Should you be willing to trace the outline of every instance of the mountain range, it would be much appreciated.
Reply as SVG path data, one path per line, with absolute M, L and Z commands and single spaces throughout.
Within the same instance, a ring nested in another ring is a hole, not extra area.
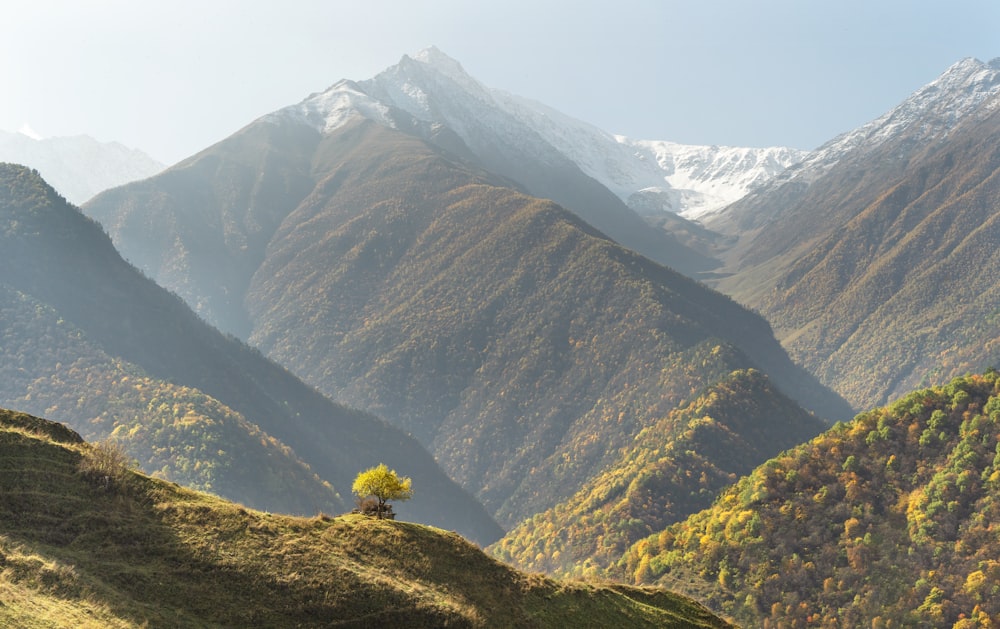
M 404 75 L 429 87 L 441 82 L 448 91 L 465 80 L 474 102 L 477 86 L 444 60 L 427 63 L 407 58 L 369 83 L 345 82 L 250 124 L 235 135 L 152 178 L 106 192 L 88 203 L 84 210 L 108 228 L 123 254 L 211 319 L 240 336 L 333 399 L 384 417 L 420 440 L 451 475 L 507 526 L 575 493 L 589 477 L 613 461 L 638 432 L 699 391 L 738 369 L 759 369 L 803 406 L 830 420 L 850 418 L 853 409 L 788 360 L 765 321 L 729 299 L 621 246 L 580 218 L 584 215 L 636 226 L 637 233 L 655 236 L 667 252 L 686 254 L 687 248 L 667 241 L 624 204 L 531 133 L 483 138 L 490 129 L 512 130 L 507 112 L 475 113 L 449 91 L 426 100 L 456 120 L 448 126 L 417 118 L 389 101 Z M 587 203 L 585 213 L 525 193 L 546 186 L 546 198 Z
M 139 150 L 128 148 L 117 142 L 101 142 L 85 135 L 43 138 L 25 133 L 0 131 L 0 162 L 18 163 L 38 170 L 47 181 L 72 203 L 81 204 L 100 192 L 126 183 L 151 176 L 163 170 L 166 166 Z
M 304 513 L 344 509 L 350 474 L 380 458 L 414 477 L 413 519 L 459 530 L 523 570 L 664 585 L 702 600 L 718 613 L 751 626 L 988 626 L 997 619 L 996 542 L 989 526 L 996 486 L 997 364 L 1000 360 L 996 251 L 1000 61 L 962 60 L 885 115 L 812 151 L 690 147 L 613 136 L 533 102 L 485 87 L 432 47 L 363 82 L 347 80 L 252 122 L 235 134 L 158 174 L 99 194 L 81 208 L 107 229 L 110 239 L 27 168 L 2 167 L 2 242 L 15 263 L 0 270 L 5 388 L 0 404 L 67 421 L 90 438 L 118 437 L 149 472 L 245 502 Z
M 987 63 L 970 58 L 958 63 L 882 117 L 829 142 L 810 157 L 751 194 L 705 220 L 705 226 L 737 239 L 729 250 L 715 286 L 764 314 L 794 358 L 860 408 L 881 404 L 909 390 L 994 365 L 1000 358 L 995 340 L 1000 332 L 996 317 L 996 199 L 998 190 L 996 142 L 1000 131 L 1000 59 Z
M 511 164 L 509 160 L 528 160 L 528 165 L 540 157 L 551 174 L 552 167 L 568 160 L 587 176 L 597 181 L 635 211 L 653 215 L 668 212 L 694 219 L 732 203 L 804 158 L 808 152 L 785 147 L 755 148 L 684 145 L 667 141 L 636 140 L 611 134 L 559 112 L 543 104 L 482 85 L 466 73 L 459 63 L 433 47 L 403 58 L 399 64 L 366 81 L 356 83 L 358 89 L 379 104 L 406 112 L 423 123 L 442 126 L 454 131 L 473 152 L 496 172 L 505 172 L 530 187 L 529 191 L 538 196 L 550 184 L 530 181 L 526 166 Z M 328 99 L 347 83 L 332 87 L 320 97 Z M 571 209 L 575 206 L 568 198 L 552 198 Z M 336 116 L 325 125 L 338 124 Z

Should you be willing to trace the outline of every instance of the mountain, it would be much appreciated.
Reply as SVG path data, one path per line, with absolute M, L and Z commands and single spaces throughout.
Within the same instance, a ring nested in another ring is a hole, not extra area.
M 72 203 L 81 204 L 104 190 L 151 176 L 163 170 L 165 166 L 139 150 L 128 148 L 116 142 L 100 142 L 86 135 L 66 137 L 39 138 L 24 134 L 0 131 L 0 162 L 20 163 L 37 170 Z
M 248 271 L 261 261 L 267 240 L 283 216 L 299 203 L 316 182 L 310 162 L 318 135 L 332 133 L 357 115 L 417 136 L 473 164 L 502 177 L 533 196 L 552 199 L 620 243 L 656 261 L 694 277 L 719 266 L 714 256 L 718 237 L 680 214 L 696 215 L 742 196 L 805 155 L 795 150 L 684 146 L 668 142 L 635 141 L 613 136 L 536 103 L 485 87 L 466 73 L 459 63 L 431 47 L 365 81 L 345 80 L 249 125 L 229 140 L 187 160 L 165 175 L 175 189 L 185 188 L 184 198 L 161 199 L 153 186 L 130 186 L 127 202 L 114 193 L 85 206 L 85 211 L 106 226 L 123 254 L 161 284 L 180 294 L 209 322 L 244 339 L 250 334 L 241 298 L 249 279 Z M 158 206 L 158 218 L 137 217 L 133 200 Z M 220 150 L 229 158 L 221 171 L 213 173 Z M 269 179 L 253 180 L 257 168 L 270 173 Z M 216 183 L 194 181 L 200 176 L 215 176 Z M 222 208 L 220 216 L 205 217 L 217 206 Z M 191 273 L 192 265 L 203 266 L 201 274 Z M 650 231 L 649 223 L 663 228 Z
M 823 424 L 773 387 L 766 377 L 753 369 L 732 373 L 652 425 L 640 431 L 628 448 L 621 451 L 617 462 L 593 478 L 571 498 L 520 523 L 490 549 L 498 558 L 526 570 L 575 577 L 596 578 L 613 566 L 633 543 L 711 505 L 718 494 L 765 460 L 814 437 L 824 429 Z
M 765 463 L 725 493 L 710 508 L 637 543 L 619 563 L 625 577 L 639 583 L 658 583 L 691 594 L 745 626 L 851 626 L 992 627 L 1000 623 L 1000 550 L 995 526 L 1000 512 L 1000 378 L 994 370 L 984 374 L 961 377 L 944 386 L 915 391 L 888 406 L 871 411 Z
M 455 133 L 487 169 L 518 182 L 533 196 L 553 199 L 617 241 L 657 261 L 689 274 L 706 271 L 717 265 L 715 260 L 677 241 L 672 233 L 649 232 L 636 218 L 636 213 L 658 219 L 664 212 L 693 218 L 734 201 L 805 156 L 805 152 L 784 148 L 755 149 L 731 147 L 688 146 L 664 141 L 638 141 L 610 134 L 536 102 L 488 88 L 469 76 L 459 63 L 433 47 L 412 56 L 404 56 L 398 65 L 352 86 L 381 105 L 409 113 L 423 125 L 446 128 Z M 341 86 L 335 86 L 320 97 L 326 100 Z
M 762 312 L 793 357 L 858 407 L 880 404 L 919 385 L 940 381 L 997 363 L 996 278 L 997 209 L 1000 120 L 1000 59 L 987 64 L 971 59 L 957 64 L 885 116 L 831 143 L 783 177 L 722 212 L 708 227 L 739 228 L 739 241 L 729 255 L 729 276 L 719 280 L 717 287 Z
M 602 184 L 640 215 L 655 218 L 666 212 L 695 220 L 731 204 L 804 159 L 810 152 L 786 147 L 750 148 L 742 147 L 687 145 L 667 141 L 637 140 L 610 134 L 539 103 L 492 89 L 491 94 L 497 105 L 540 135 L 588 175 Z M 436 54 L 432 49 L 416 57 L 430 64 Z
M 260 508 L 310 514 L 326 509 L 346 510 L 351 482 L 356 473 L 383 460 L 411 478 L 420 497 L 407 507 L 406 517 L 451 527 L 484 544 L 499 537 L 500 529 L 476 501 L 450 481 L 422 446 L 398 430 L 372 416 L 336 405 L 254 350 L 206 325 L 182 302 L 123 261 L 99 226 L 65 201 L 32 170 L 16 165 L 0 165 L 0 241 L 9 262 L 0 268 L 0 353 L 0 399 L 4 405 L 65 421 L 95 440 L 113 436 L 151 472 L 211 490 Z
M 193 282 L 237 269 L 215 294 L 187 293 L 186 298 L 221 308 L 240 304 L 250 343 L 335 399 L 386 418 L 424 442 L 445 469 L 505 524 L 514 523 L 573 494 L 644 427 L 705 387 L 737 369 L 759 368 L 809 409 L 833 420 L 852 416 L 850 407 L 790 362 L 764 321 L 725 297 L 621 247 L 558 205 L 522 194 L 508 179 L 483 170 L 458 143 L 450 152 L 408 130 L 418 125 L 398 110 L 378 109 L 366 95 L 342 87 L 266 118 L 156 177 L 102 194 L 86 207 L 112 231 L 133 261 L 150 242 L 159 242 L 161 256 Z M 167 284 L 183 294 L 190 284 Z M 323 134 L 316 128 L 323 120 L 331 126 Z
M 404 626 L 409 627 L 730 627 L 694 602 L 659 589 L 561 582 L 520 573 L 493 560 L 454 533 L 410 523 L 374 520 L 361 515 L 292 517 L 256 511 L 132 472 L 105 447 L 87 444 L 65 426 L 0 409 L 0 588 L 4 593 L 0 624 L 27 628 L 84 626 L 119 627 L 330 627 Z
M 493 173 L 510 179 L 534 197 L 552 199 L 616 241 L 654 260 L 689 274 L 708 270 L 717 265 L 716 261 L 687 247 L 665 232 L 650 229 L 646 222 L 608 189 L 586 173 L 567 155 L 549 141 L 547 130 L 534 128 L 531 111 L 507 106 L 511 100 L 485 87 L 466 73 L 459 63 L 431 47 L 412 57 L 404 56 L 398 64 L 365 81 L 338 83 L 325 92 L 308 99 L 298 107 L 286 110 L 285 114 L 303 110 L 320 115 L 322 130 L 329 132 L 344 120 L 340 106 L 330 108 L 331 102 L 343 102 L 345 92 L 386 112 L 372 119 L 384 122 L 384 116 L 390 116 L 397 125 L 403 116 L 412 121 L 407 124 L 425 139 L 452 151 L 460 141 L 459 154 Z
M 836 224 L 853 210 L 849 195 L 880 193 L 879 178 L 888 174 L 896 176 L 913 156 L 945 138 L 955 126 L 1000 91 L 1000 58 L 985 63 L 972 57 L 955 63 L 935 80 L 919 89 L 897 106 L 877 119 L 836 137 L 808 155 L 800 162 L 760 186 L 752 193 L 717 212 L 702 218 L 708 227 L 727 234 L 739 234 L 747 246 L 736 249 L 752 263 L 780 252 L 782 238 L 791 235 L 812 236 L 815 229 L 800 229 L 809 225 L 807 215 L 813 214 L 811 221 L 821 225 L 823 220 Z M 820 189 L 839 193 L 828 208 L 837 210 L 832 216 L 809 210 L 817 200 Z M 847 172 L 839 177 L 829 177 L 835 167 Z M 793 241 L 796 246 L 807 248 L 808 244 L 800 238 Z M 864 167 L 874 167 L 878 174 L 863 172 Z M 822 186 L 813 187 L 821 178 L 826 180 Z M 839 178 L 839 186 L 830 185 Z

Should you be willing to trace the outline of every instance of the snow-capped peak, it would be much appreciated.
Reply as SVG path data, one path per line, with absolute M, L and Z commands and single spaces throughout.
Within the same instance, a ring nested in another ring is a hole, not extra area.
M 797 170 L 811 178 L 829 168 L 853 149 L 872 150 L 886 141 L 905 133 L 913 144 L 923 144 L 943 137 L 962 119 L 989 98 L 1000 93 L 1000 57 L 987 63 L 974 58 L 966 58 L 954 64 L 933 81 L 915 91 L 899 105 L 872 121 L 838 136 L 815 151 Z
M 457 83 L 464 84 L 471 82 L 478 86 L 479 84 L 467 73 L 459 62 L 446 54 L 436 47 L 432 46 L 420 51 L 410 57 L 404 56 L 404 59 L 409 58 L 415 61 L 434 68 L 438 72 L 448 77 Z
M 364 117 L 391 127 L 395 126 L 388 107 L 367 94 L 354 81 L 341 80 L 323 92 L 314 93 L 299 103 L 282 109 L 266 116 L 262 119 L 273 121 L 284 119 L 294 119 L 314 127 L 322 133 L 330 133 L 342 126 L 353 117 Z
M 958 121 L 988 98 L 1000 91 L 1000 58 L 986 64 L 974 58 L 967 58 L 951 66 L 935 80 L 916 91 L 899 105 L 883 116 L 846 136 L 850 137 L 856 135 L 858 131 L 865 132 L 871 140 L 883 140 L 905 128 L 910 128 L 923 139 L 932 139 L 947 133 Z
M 40 141 L 44 139 L 41 135 L 36 132 L 29 124 L 30 123 L 24 122 L 18 130 L 18 133 L 27 137 L 33 140 Z
M 494 90 L 498 100 L 519 119 L 528 121 L 532 128 L 591 177 L 599 181 L 640 214 L 654 215 L 669 210 L 692 220 L 733 202 L 805 157 L 809 152 L 785 147 L 753 148 L 719 146 L 685 145 L 668 141 L 638 140 L 605 132 L 589 124 L 572 118 L 540 103 Z
M 737 200 L 747 192 L 803 158 L 805 152 L 781 147 L 760 149 L 686 146 L 669 142 L 639 141 L 617 136 L 563 114 L 541 104 L 484 86 L 466 72 L 460 63 L 433 46 L 410 56 L 404 54 L 399 63 L 362 82 L 342 81 L 330 88 L 276 114 L 300 118 L 326 134 L 342 126 L 351 116 L 359 115 L 396 128 L 396 118 L 405 112 L 420 126 L 427 128 L 443 125 L 453 130 L 475 154 L 527 154 L 547 164 L 574 164 L 641 214 L 674 211 L 692 219 Z

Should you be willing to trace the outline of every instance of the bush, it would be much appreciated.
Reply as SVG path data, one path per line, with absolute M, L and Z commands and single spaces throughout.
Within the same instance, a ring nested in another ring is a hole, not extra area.
M 91 445 L 84 453 L 79 465 L 79 471 L 86 478 L 95 484 L 109 491 L 125 487 L 129 479 L 135 463 L 127 454 L 120 442 L 108 439 Z

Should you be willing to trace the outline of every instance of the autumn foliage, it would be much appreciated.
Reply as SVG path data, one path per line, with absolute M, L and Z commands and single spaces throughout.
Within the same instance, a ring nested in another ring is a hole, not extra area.
M 656 583 L 696 595 L 745 626 L 782 627 L 880 627 L 925 626 L 990 627 L 1000 624 L 1000 541 L 995 523 L 1000 520 L 1000 376 L 993 370 L 984 374 L 962 377 L 947 385 L 913 392 L 887 407 L 869 411 L 767 462 L 726 492 L 708 509 L 637 543 L 623 558 L 619 567 L 636 583 Z
M 384 463 L 360 473 L 353 482 L 352 490 L 362 501 L 366 498 L 373 497 L 378 501 L 375 512 L 377 518 L 382 519 L 391 513 L 391 506 L 386 503 L 390 500 L 409 500 L 412 496 L 411 478 L 399 476 L 394 470 L 390 470 Z

